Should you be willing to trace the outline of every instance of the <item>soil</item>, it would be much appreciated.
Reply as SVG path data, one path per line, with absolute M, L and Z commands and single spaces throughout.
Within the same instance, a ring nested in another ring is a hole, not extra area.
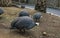
M 29 30 L 24 33 L 22 33 L 16 30 L 11 30 L 10 28 L 12 20 L 13 20 L 17 17 L 18 17 L 19 12 L 24 9 L 13 7 L 2 7 L 4 10 L 4 14 L 1 15 L 0 22 L 0 38 L 60 38 L 60 17 L 54 16 L 49 14 L 43 13 L 42 14 L 43 17 L 41 18 L 39 24 L 40 22 L 40 25 L 33 28 L 34 29 Z M 25 9 L 26 10 L 31 14 L 29 15 L 33 15 L 36 11 L 37 10 Z M 48 34 L 45 36 L 41 35 L 44 33 L 42 32 L 46 32 Z

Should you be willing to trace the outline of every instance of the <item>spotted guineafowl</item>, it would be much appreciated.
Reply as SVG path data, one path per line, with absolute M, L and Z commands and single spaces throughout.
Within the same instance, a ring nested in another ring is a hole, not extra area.
M 23 30 L 23 31 L 31 29 L 35 26 L 36 26 L 36 25 L 32 18 L 31 18 L 27 16 L 22 16 L 24 17 L 19 17 L 12 22 L 11 25 L 12 29 L 19 29 L 20 31 Z
M 21 5 L 21 8 L 25 8 L 25 6 L 23 5 Z
M 1 16 L 4 12 L 2 8 L 0 8 L 0 19 L 3 17 Z
M 39 11 L 37 14 L 36 12 L 33 16 L 33 18 L 36 22 L 40 21 L 41 15 L 41 13 Z
M 0 8 L 0 14 L 1 16 L 4 12 L 2 8 Z
M 23 10 L 23 12 L 22 10 L 19 14 L 19 17 L 24 16 L 29 16 L 29 13 L 28 12 Z

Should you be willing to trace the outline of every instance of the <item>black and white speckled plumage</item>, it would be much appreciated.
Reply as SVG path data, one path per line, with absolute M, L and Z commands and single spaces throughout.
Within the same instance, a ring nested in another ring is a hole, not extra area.
M 25 8 L 25 6 L 23 5 L 21 5 L 21 8 Z
M 38 13 L 36 13 L 33 15 L 33 19 L 38 20 L 41 18 L 41 13 L 39 11 Z
M 33 28 L 35 25 L 35 23 L 32 18 L 31 18 L 27 16 L 22 16 L 24 17 L 19 17 L 13 21 L 11 25 L 13 29 L 17 29 L 21 30 L 24 29 L 28 30 Z
M 24 16 L 29 16 L 29 13 L 28 12 L 23 10 L 23 12 L 22 10 L 19 14 L 19 17 Z
M 4 12 L 2 8 L 0 8 L 0 14 L 1 16 Z

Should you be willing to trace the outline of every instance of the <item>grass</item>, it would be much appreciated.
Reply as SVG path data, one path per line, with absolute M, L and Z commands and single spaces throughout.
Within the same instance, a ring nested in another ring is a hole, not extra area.
M 21 35 L 20 33 L 14 32 L 10 32 L 10 29 L 5 29 L 4 26 L 6 27 L 10 27 L 10 25 L 12 21 L 13 20 L 17 17 L 18 17 L 19 12 L 23 9 L 19 8 L 11 7 L 3 7 L 4 11 L 4 14 L 2 15 L 2 19 L 0 19 L 0 28 L 4 28 L 2 29 L 0 29 L 0 37 L 3 38 L 43 38 L 42 32 L 44 31 L 48 33 L 46 34 L 50 35 L 48 37 L 44 37 L 45 38 L 60 38 L 60 17 L 55 16 L 48 14 L 42 13 L 42 16 L 44 17 L 41 18 L 39 24 L 40 22 L 40 25 L 35 27 L 31 30 L 26 33 L 27 34 Z M 31 14 L 29 15 L 33 15 L 36 11 L 37 10 L 25 9 Z

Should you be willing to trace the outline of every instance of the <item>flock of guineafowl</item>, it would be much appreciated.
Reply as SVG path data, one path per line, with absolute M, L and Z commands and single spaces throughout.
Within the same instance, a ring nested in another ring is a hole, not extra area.
M 40 12 L 38 12 L 34 14 L 32 15 L 34 16 L 30 16 L 29 12 L 24 10 L 22 12 L 21 10 L 17 18 L 12 21 L 11 24 L 11 29 L 17 29 L 21 31 L 23 30 L 23 31 L 32 29 L 34 26 L 37 26 L 37 23 L 36 23 L 39 19 L 40 21 L 41 16 L 42 16 Z M 0 14 L 1 16 L 4 12 L 0 7 Z

